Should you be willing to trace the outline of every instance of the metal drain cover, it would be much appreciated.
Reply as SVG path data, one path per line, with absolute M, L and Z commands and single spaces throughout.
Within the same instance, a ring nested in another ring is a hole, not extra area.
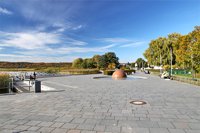
M 139 100 L 134 100 L 130 102 L 131 104 L 138 105 L 142 105 L 147 104 L 145 101 Z

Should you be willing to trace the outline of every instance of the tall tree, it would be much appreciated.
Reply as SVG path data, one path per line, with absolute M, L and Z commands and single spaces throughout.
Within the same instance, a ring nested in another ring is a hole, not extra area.
M 101 56 L 99 55 L 94 55 L 92 58 L 92 59 L 94 63 L 95 68 L 99 68 L 99 64 Z
M 137 63 L 137 65 L 139 68 L 146 67 L 147 67 L 147 63 L 144 59 L 140 58 L 138 58 L 135 63 Z
M 99 67 L 105 69 L 108 67 L 108 61 L 105 55 L 102 55 L 100 58 L 99 63 Z
M 107 52 L 109 53 L 105 53 L 106 61 L 107 59 L 108 64 L 113 63 L 117 66 L 119 65 L 119 59 L 114 52 Z
M 74 60 L 72 64 L 72 67 L 75 68 L 82 68 L 83 59 L 82 58 L 78 58 Z

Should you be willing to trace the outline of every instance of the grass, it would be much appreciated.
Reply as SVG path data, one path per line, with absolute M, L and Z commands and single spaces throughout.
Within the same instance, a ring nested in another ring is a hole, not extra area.
M 71 74 L 75 75 L 84 74 L 98 74 L 99 72 L 99 70 L 97 69 L 77 69 L 62 67 L 41 67 L 39 68 L 0 68 L 0 73 L 1 71 L 4 72 L 26 72 L 30 71 L 34 72 L 32 71 L 39 72 L 54 73 L 67 74 Z
M 21 71 L 20 72 L 22 71 L 24 72 L 31 71 L 39 72 L 43 72 L 52 71 L 50 70 L 54 71 L 56 70 L 57 71 L 65 71 L 66 68 L 64 67 L 41 67 L 39 68 L 0 68 L 0 71 L 4 71 L 3 72 L 7 71 L 10 72 L 8 71 L 17 72 Z

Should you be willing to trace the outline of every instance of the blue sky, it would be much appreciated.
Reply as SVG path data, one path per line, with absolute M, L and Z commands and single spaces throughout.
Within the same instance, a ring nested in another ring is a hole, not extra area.
M 69 62 L 78 57 L 89 58 L 96 54 L 102 55 L 106 52 L 115 52 L 121 62 L 134 62 L 137 58 L 142 57 L 144 52 L 148 47 L 150 41 L 160 36 L 166 36 L 171 33 L 176 32 L 183 34 L 191 32 L 196 25 L 200 25 L 200 0 L 140 0 L 0 0 L 0 61 L 17 61 L 40 62 Z

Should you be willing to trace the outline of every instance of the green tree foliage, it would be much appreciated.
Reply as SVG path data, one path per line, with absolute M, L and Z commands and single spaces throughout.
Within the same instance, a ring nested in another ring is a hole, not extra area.
M 181 35 L 177 33 L 173 33 L 168 35 L 168 37 L 160 37 L 150 42 L 149 47 L 144 53 L 145 58 L 147 59 L 149 64 L 154 65 L 170 65 L 171 59 L 171 54 L 170 54 L 172 51 L 172 65 L 175 65 L 179 67 L 180 68 L 193 69 L 197 72 L 200 72 L 200 26 L 196 26 L 194 30 L 188 34 L 186 35 Z
M 144 59 L 140 58 L 138 58 L 135 63 L 137 63 L 137 65 L 139 68 L 146 67 L 147 67 L 147 63 Z
M 86 68 L 84 69 L 89 68 L 91 68 L 89 69 L 95 68 L 95 63 L 92 59 L 88 58 L 86 59 L 84 59 L 81 65 L 81 68 Z
M 102 55 L 100 58 L 99 63 L 99 67 L 105 69 L 108 67 L 108 61 L 105 55 Z
M 109 53 L 105 53 L 105 54 L 101 56 L 99 64 L 100 68 L 104 68 L 105 69 L 109 67 L 107 66 L 115 66 L 115 67 L 119 65 L 119 59 L 114 52 L 107 52 Z
M 83 59 L 82 58 L 78 58 L 74 60 L 72 64 L 72 67 L 75 68 L 82 68 Z
M 91 58 L 84 59 L 80 58 L 74 60 L 72 64 L 73 67 L 76 68 L 96 68 L 100 69 L 98 68 L 108 69 L 108 68 L 112 69 L 119 65 L 119 61 L 118 61 L 119 59 L 114 52 L 108 52 L 101 56 L 99 55 L 95 55 Z
M 113 63 L 116 65 L 119 65 L 119 59 L 114 52 L 107 52 L 109 53 L 105 53 L 105 55 L 107 59 L 107 61 L 110 63 L 108 64 Z
M 99 64 L 101 56 L 99 55 L 94 55 L 92 58 L 92 60 L 94 64 L 95 68 L 99 68 Z
M 192 65 L 195 70 L 195 71 L 200 72 L 200 26 L 196 26 L 194 30 L 195 31 L 193 31 L 189 34 L 190 42 L 191 42 L 190 47 L 190 52 L 187 54 L 190 54 L 192 58 L 191 59 L 191 63 L 194 65 Z

